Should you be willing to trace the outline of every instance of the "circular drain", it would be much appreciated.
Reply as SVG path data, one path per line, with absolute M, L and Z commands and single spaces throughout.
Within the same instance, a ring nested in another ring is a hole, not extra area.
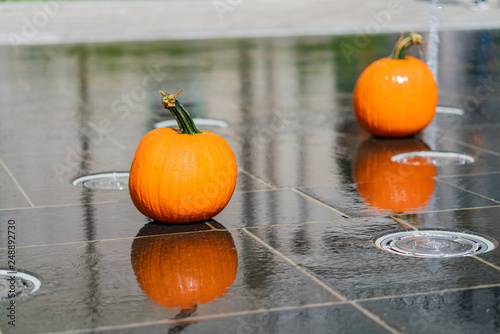
M 223 128 L 227 128 L 228 126 L 228 122 L 221 120 L 205 118 L 193 118 L 193 120 L 196 126 L 210 126 Z M 171 120 L 167 120 L 155 123 L 154 126 L 155 128 L 168 127 L 177 127 L 178 125 L 176 120 L 174 119 L 169 119 Z
M 498 243 L 494 240 L 474 233 L 470 233 L 455 231 L 434 229 L 430 230 L 423 229 L 421 230 L 413 230 L 393 231 L 382 234 L 374 239 L 374 245 L 385 251 L 395 254 L 407 256 L 432 258 L 455 257 L 471 256 L 490 251 L 497 247 Z
M 408 164 L 417 166 L 420 165 L 449 166 L 456 166 L 474 163 L 475 162 L 475 158 L 469 155 L 451 152 L 422 151 L 416 151 L 414 152 L 408 152 L 397 154 L 391 157 L 391 161 L 395 162 Z
M 34 276 L 21 272 L 12 272 L 8 270 L 0 269 L 0 299 L 9 299 L 31 294 L 37 291 L 41 286 L 41 281 Z
M 121 190 L 128 189 L 129 172 L 111 172 L 109 173 L 105 173 L 88 175 L 80 177 L 74 180 L 73 183 L 74 186 L 82 187 L 90 189 L 111 190 Z

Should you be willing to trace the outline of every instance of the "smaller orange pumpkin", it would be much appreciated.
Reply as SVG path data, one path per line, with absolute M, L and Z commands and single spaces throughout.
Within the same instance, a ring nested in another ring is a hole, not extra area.
M 170 225 L 158 223 L 149 223 L 141 229 L 132 243 L 131 262 L 137 280 L 144 293 L 155 302 L 167 308 L 174 308 L 179 307 L 184 310 L 195 310 L 198 304 L 204 304 L 222 296 L 233 282 L 236 276 L 238 264 L 238 256 L 231 233 L 224 229 L 214 230 L 203 223 L 180 225 Z M 221 225 L 212 221 L 211 224 L 218 224 L 218 228 L 225 228 Z
M 224 139 L 217 135 L 208 131 L 199 131 L 190 116 L 184 108 L 175 98 L 180 92 L 174 95 L 160 92 L 163 96 L 162 103 L 175 117 L 180 129 L 158 128 L 147 133 L 139 144 L 132 162 L 129 179 L 129 190 L 132 201 L 138 210 L 146 216 L 155 220 L 168 223 L 183 223 L 200 221 L 212 218 L 225 208 L 233 194 L 236 185 L 237 173 L 237 166 L 234 154 L 230 147 Z
M 353 175 L 360 195 L 368 206 L 381 214 L 387 214 L 418 211 L 424 209 L 429 203 L 434 191 L 435 182 L 433 178 L 436 174 L 436 167 L 430 164 L 412 165 L 392 161 L 391 157 L 400 153 L 415 151 L 430 151 L 429 147 L 422 141 L 416 138 L 401 139 L 397 140 L 389 139 L 370 138 L 363 142 L 357 150 L 353 163 Z
M 435 114 L 438 98 L 437 85 L 431 71 L 423 61 L 410 56 L 406 56 L 406 52 L 410 45 L 422 43 L 422 35 L 412 33 L 398 41 L 391 55 L 374 62 L 365 69 L 356 83 L 353 95 L 353 106 L 355 115 L 359 124 L 367 131 L 376 136 L 385 137 L 407 137 L 417 134 L 430 124 Z

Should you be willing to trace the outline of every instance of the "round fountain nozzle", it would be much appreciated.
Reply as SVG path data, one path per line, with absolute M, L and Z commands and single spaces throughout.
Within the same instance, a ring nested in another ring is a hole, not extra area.
M 457 166 L 469 164 L 474 163 L 476 159 L 472 156 L 467 154 L 450 152 L 424 151 L 417 151 L 413 152 L 408 152 L 397 154 L 391 157 L 391 161 L 399 163 L 409 164 L 414 166 L 423 165 L 446 166 Z
M 475 255 L 487 252 L 496 248 L 499 243 L 495 240 L 475 233 L 437 229 L 422 229 L 420 230 L 401 230 L 386 232 L 376 237 L 373 241 L 376 247 L 388 252 L 395 254 L 407 256 L 433 258 L 458 257 Z
M 95 174 L 83 176 L 78 178 L 73 181 L 73 185 L 76 186 L 90 189 L 111 190 L 123 190 L 128 189 L 129 172 L 110 172 L 106 173 Z
M 15 272 L 8 270 L 0 269 L 0 299 L 9 299 L 16 298 L 24 296 L 29 295 L 35 292 L 40 288 L 42 284 L 40 280 L 36 277 L 32 275 L 22 272 L 17 271 Z

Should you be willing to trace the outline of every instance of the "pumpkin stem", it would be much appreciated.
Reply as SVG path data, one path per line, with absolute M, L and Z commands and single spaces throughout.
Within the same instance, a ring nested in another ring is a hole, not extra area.
M 183 89 L 175 94 L 169 94 L 161 90 L 160 93 L 163 96 L 162 101 L 163 106 L 170 111 L 176 120 L 180 130 L 178 133 L 183 134 L 197 134 L 202 132 L 197 129 L 193 120 L 189 114 L 183 106 L 176 100 L 176 96 L 180 94 L 183 90 Z
M 410 33 L 409 35 L 405 36 L 401 36 L 397 43 L 396 43 L 392 52 L 389 58 L 396 59 L 405 59 L 408 48 L 412 45 L 416 44 L 420 44 L 424 41 L 422 41 L 422 37 L 420 34 L 416 33 Z

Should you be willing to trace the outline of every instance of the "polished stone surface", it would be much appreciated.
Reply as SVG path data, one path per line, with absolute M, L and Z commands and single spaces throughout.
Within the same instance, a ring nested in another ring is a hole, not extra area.
M 360 42 L 357 35 L 306 37 L 237 39 L 40 46 L 0 47 L 0 269 L 7 269 L 15 259 L 14 269 L 40 277 L 43 286 L 34 294 L 16 298 L 15 329 L 1 316 L 1 333 L 408 333 L 460 331 L 498 333 L 500 326 L 498 303 L 500 284 L 499 249 L 472 257 L 428 259 L 399 256 L 382 251 L 373 245 L 373 237 L 391 230 L 438 228 L 469 231 L 500 240 L 500 203 L 499 80 L 500 32 L 495 30 L 441 31 L 438 78 L 440 106 L 460 108 L 464 115 L 438 113 L 430 126 L 413 138 L 389 140 L 374 138 L 358 126 L 351 107 L 352 91 L 357 77 L 369 63 L 388 54 L 399 34 L 371 35 L 365 46 L 348 55 L 342 47 Z M 194 116 L 228 121 L 228 127 L 202 127 L 220 135 L 231 145 L 238 162 L 237 188 L 227 207 L 211 221 L 172 226 L 154 222 L 136 211 L 127 190 L 88 189 L 72 185 L 74 178 L 95 173 L 128 171 L 138 142 L 158 122 L 172 118 L 161 105 L 160 89 L 172 92 L 185 88 L 179 99 Z M 394 154 L 412 151 L 442 151 L 468 154 L 477 160 L 467 165 L 415 166 L 390 161 Z M 194 297 L 178 283 L 171 283 L 174 276 L 192 287 L 200 283 L 203 297 Z M 0 308 L 6 308 L 11 300 L 0 298 Z
M 437 330 L 441 333 L 461 333 L 465 332 L 490 333 L 498 332 L 499 297 L 500 293 L 499 286 L 443 292 L 435 294 L 419 295 L 386 299 L 385 300 L 364 302 L 362 305 L 377 315 L 386 319 L 387 323 L 399 328 L 402 332 L 417 333 L 432 332 Z

